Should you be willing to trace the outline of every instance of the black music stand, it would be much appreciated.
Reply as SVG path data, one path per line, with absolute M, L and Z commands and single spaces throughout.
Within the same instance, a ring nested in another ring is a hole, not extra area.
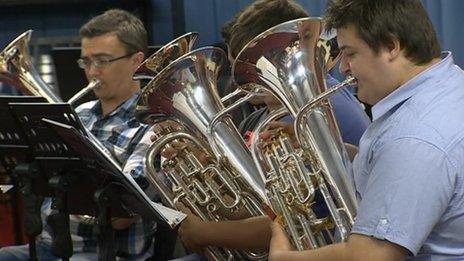
M 111 224 L 111 216 L 124 217 L 130 217 L 136 213 L 142 216 L 145 221 L 160 222 L 165 222 L 167 217 L 160 215 L 160 206 L 150 201 L 131 177 L 123 174 L 118 166 L 95 142 L 90 139 L 86 130 L 69 104 L 9 104 L 18 119 L 28 119 L 21 122 L 24 131 L 30 133 L 29 142 L 36 153 L 35 158 L 45 170 L 50 179 L 49 184 L 55 188 L 59 201 L 55 206 L 64 217 L 60 217 L 59 227 L 65 227 L 69 222 L 68 214 L 83 214 L 97 217 L 100 230 L 99 245 L 99 259 L 104 260 L 110 260 L 116 257 L 112 246 L 114 235 Z M 68 237 L 69 229 L 66 234 Z
M 54 106 L 47 103 L 11 103 L 10 101 L 9 106 L 12 114 L 16 119 L 30 147 L 30 151 L 33 159 L 33 165 L 39 169 L 41 174 L 39 180 L 42 186 L 32 186 L 33 194 L 43 197 L 52 197 L 52 208 L 58 211 L 48 217 L 47 222 L 51 225 L 53 237 L 52 251 L 55 255 L 64 259 L 68 259 L 73 254 L 71 237 L 69 230 L 69 215 L 68 206 L 72 206 L 71 211 L 81 212 L 86 214 L 92 212 L 92 200 L 82 201 L 81 198 L 89 198 L 80 196 L 80 192 L 74 189 L 77 185 L 84 181 L 89 183 L 88 176 L 79 179 L 77 176 L 87 170 L 81 167 L 81 163 L 77 153 L 67 147 L 63 141 L 40 120 L 45 115 L 50 115 L 54 118 L 82 128 L 82 125 L 74 111 L 73 112 L 69 105 L 59 106 Z M 18 172 L 18 176 L 23 177 L 27 177 L 26 173 L 31 173 L 30 169 L 22 172 Z M 30 246 L 31 258 L 34 258 L 34 246 Z M 94 192 L 93 187 L 84 192 L 90 193 Z M 40 205 L 37 210 L 40 211 Z M 36 177 L 39 175 L 32 175 Z M 86 188 L 90 186 L 83 186 Z
M 17 121 L 10 111 L 9 107 L 9 103 L 13 102 L 20 103 L 28 102 L 43 103 L 47 101 L 44 98 L 31 96 L 0 96 L 0 132 L 0 163 L 2 164 L 12 180 L 13 190 L 9 192 L 18 195 L 18 188 L 20 188 L 23 195 L 25 208 L 24 215 L 25 231 L 30 243 L 30 256 L 32 260 L 36 260 L 35 243 L 35 237 L 41 233 L 42 227 L 40 208 L 43 201 L 43 196 L 35 193 L 36 190 L 47 191 L 46 181 L 40 173 L 36 163 L 34 162 L 31 150 L 25 134 L 21 129 Z M 13 216 L 16 216 L 13 220 L 16 232 L 21 231 L 21 223 L 18 218 L 19 208 L 16 199 L 13 199 L 12 204 Z M 18 242 L 19 234 L 16 234 L 16 241 Z

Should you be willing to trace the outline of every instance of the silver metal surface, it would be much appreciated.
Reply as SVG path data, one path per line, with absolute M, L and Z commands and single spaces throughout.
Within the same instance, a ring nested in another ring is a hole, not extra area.
M 77 93 L 70 98 L 67 102 L 68 103 L 72 105 L 74 105 L 74 103 L 80 99 L 88 93 L 93 90 L 99 88 L 101 83 L 100 82 L 98 79 L 94 78 L 89 82 L 87 86 L 82 89 Z
M 144 60 L 135 73 L 133 77 L 134 80 L 148 79 L 149 80 L 153 79 L 153 78 L 173 61 L 185 54 L 191 51 L 193 45 L 198 37 L 198 33 L 194 32 L 189 32 L 177 38 L 166 44 L 149 57 Z
M 26 95 L 42 96 L 48 100 L 60 101 L 59 96 L 51 90 L 51 89 L 42 79 L 33 65 L 28 50 L 28 45 L 32 34 L 32 30 L 28 30 L 20 35 L 7 45 L 0 54 L 0 82 L 3 82 L 16 89 Z
M 298 120 L 295 124 L 295 131 L 300 149 L 294 148 L 290 137 L 283 133 L 270 142 L 265 153 L 256 149 L 258 138 L 253 139 L 253 156 L 257 164 L 272 167 L 269 172 L 263 167 L 258 168 L 265 179 L 268 196 L 274 211 L 284 220 L 295 247 L 299 250 L 318 247 L 334 242 L 347 240 L 352 226 L 357 206 L 353 183 L 348 170 L 350 164 L 327 96 L 325 81 L 327 70 L 333 66 L 338 58 L 339 51 L 333 33 L 324 31 L 321 18 L 302 18 L 278 25 L 264 32 L 248 43 L 236 57 L 232 73 L 235 81 L 244 91 L 255 92 L 259 89 L 264 89 L 276 97 L 285 107 L 292 116 Z M 318 217 L 312 207 L 317 190 L 322 195 L 323 203 L 331 214 L 326 217 Z M 255 137 L 266 127 L 264 122 L 254 132 Z M 330 228 L 334 225 L 341 238 L 336 238 Z M 348 85 L 345 83 L 334 88 L 334 91 Z M 281 116 L 282 111 L 274 113 L 271 117 Z
M 173 120 L 179 125 L 178 131 L 160 134 L 159 138 L 152 144 L 146 157 L 146 167 L 151 183 L 161 191 L 167 203 L 173 205 L 177 202 L 181 202 L 193 211 L 197 215 L 204 220 L 223 220 L 219 210 L 235 211 L 244 207 L 250 215 L 264 215 L 260 205 L 266 202 L 264 184 L 254 164 L 249 151 L 231 120 L 220 116 L 225 109 L 217 92 L 216 81 L 218 74 L 226 61 L 226 55 L 222 50 L 212 47 L 206 47 L 191 52 L 174 61 L 155 77 L 144 89 L 138 104 L 147 108 L 150 121 L 157 122 L 164 120 Z M 205 164 L 197 160 L 193 152 L 188 150 L 180 152 L 169 164 L 179 167 L 174 170 L 165 170 L 165 174 L 157 172 L 154 166 L 154 157 L 160 152 L 163 147 L 173 141 L 179 141 L 193 145 L 212 157 L 212 162 Z M 211 252 L 215 259 L 221 260 L 238 259 L 260 259 L 265 258 L 265 254 L 242 251 L 233 251 L 220 248 L 211 248 Z

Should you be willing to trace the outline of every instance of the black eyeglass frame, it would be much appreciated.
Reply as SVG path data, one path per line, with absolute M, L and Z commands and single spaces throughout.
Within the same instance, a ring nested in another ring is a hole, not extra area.
M 79 68 L 83 69 L 90 68 L 91 65 L 95 67 L 93 68 L 99 69 L 103 68 L 111 63 L 122 59 L 127 58 L 135 54 L 136 52 L 132 53 L 130 53 L 122 56 L 110 59 L 86 59 L 80 58 L 76 61 L 79 67 Z

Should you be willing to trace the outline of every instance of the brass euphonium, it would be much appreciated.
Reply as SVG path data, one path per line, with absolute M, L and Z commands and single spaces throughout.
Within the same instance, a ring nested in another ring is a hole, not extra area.
M 335 242 L 347 240 L 352 226 L 357 206 L 354 187 L 348 172 L 349 162 L 328 98 L 330 94 L 355 82 L 351 78 L 327 91 L 325 80 L 328 63 L 333 63 L 330 43 L 334 43 L 334 36 L 324 31 L 321 18 L 303 18 L 280 24 L 262 33 L 247 44 L 238 55 L 233 66 L 233 76 L 237 85 L 249 92 L 264 90 L 275 96 L 285 107 L 270 114 L 254 131 L 252 143 L 252 154 L 261 174 L 265 179 L 267 195 L 274 211 L 281 220 L 295 247 L 299 250 L 318 247 Z M 258 148 L 259 134 L 269 122 L 282 116 L 287 111 L 295 118 L 294 127 L 295 133 L 300 149 L 295 149 L 289 136 L 281 132 Z M 313 207 L 322 204 L 323 212 Z
M 180 201 L 203 220 L 226 220 L 224 212 L 235 213 L 242 209 L 246 210 L 248 216 L 264 215 L 261 203 L 266 201 L 263 181 L 259 176 L 249 151 L 235 127 L 230 119 L 221 117 L 225 108 L 218 95 L 216 84 L 217 76 L 227 59 L 225 54 L 220 48 L 206 47 L 190 52 L 173 62 L 145 87 L 141 96 L 140 104 L 149 109 L 149 119 L 156 121 L 169 119 L 176 122 L 174 130 L 169 133 L 161 133 L 159 137 L 150 147 L 146 155 L 146 170 L 150 181 L 162 195 L 166 203 L 173 207 Z M 176 140 L 195 147 L 208 154 L 212 160 L 208 163 L 201 162 L 188 146 L 175 157 L 162 163 L 165 172 L 158 173 L 155 167 L 155 158 L 163 148 Z M 264 259 L 266 254 L 230 250 L 210 247 L 209 252 L 215 260 L 249 259 Z
M 171 41 L 163 46 L 153 54 L 144 60 L 137 70 L 134 74 L 133 79 L 138 80 L 146 79 L 151 80 L 168 65 L 173 61 L 185 54 L 191 51 L 193 45 L 198 37 L 198 33 L 194 32 L 189 32 Z

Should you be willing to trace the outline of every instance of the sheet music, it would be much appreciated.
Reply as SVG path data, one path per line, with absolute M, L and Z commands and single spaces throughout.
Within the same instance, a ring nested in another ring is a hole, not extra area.
M 124 178 L 137 192 L 152 208 L 169 226 L 173 228 L 182 222 L 187 216 L 187 215 L 174 209 L 169 208 L 161 205 L 152 201 L 144 192 L 139 186 L 131 175 L 126 173 L 122 172 L 121 168 L 117 162 L 113 158 L 100 148 L 100 146 L 94 143 L 92 139 L 83 135 L 79 132 L 73 127 L 69 125 L 60 123 L 52 120 L 46 119 L 41 119 L 47 123 L 61 135 L 64 131 L 71 133 L 82 139 L 84 145 L 86 144 L 98 152 L 102 159 L 108 163 L 107 167 L 111 168 L 109 170 L 118 176 L 124 177 Z
M 11 185 L 0 185 L 0 189 L 1 193 L 5 193 L 9 191 L 9 190 L 15 186 Z

